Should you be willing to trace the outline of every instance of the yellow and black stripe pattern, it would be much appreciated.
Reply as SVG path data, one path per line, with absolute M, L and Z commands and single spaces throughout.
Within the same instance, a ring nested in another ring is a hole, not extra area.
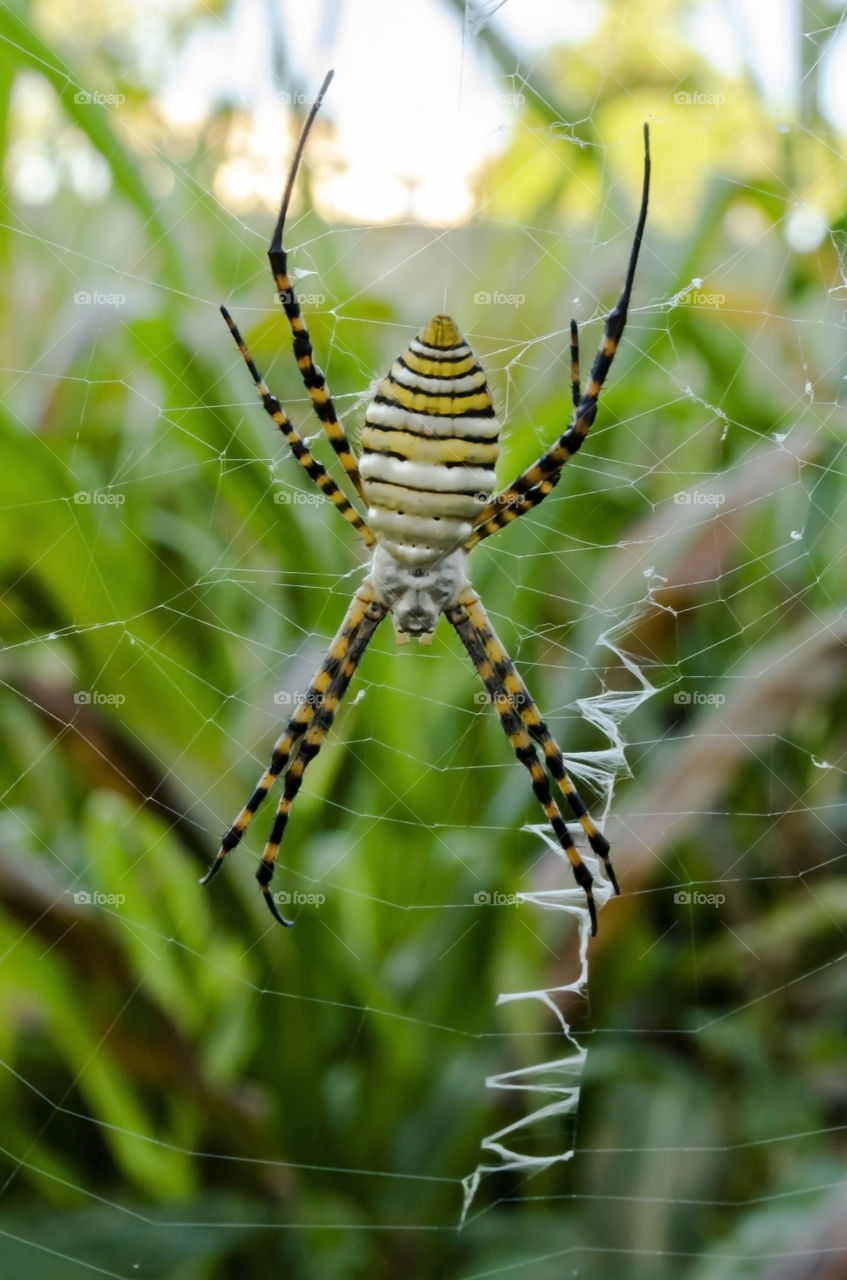
M 466 541 L 479 514 L 494 489 L 499 427 L 484 371 L 450 317 L 438 314 L 426 325 L 392 366 L 367 410 L 361 440 L 359 468 L 368 505 L 367 522 L 379 542 L 400 562 L 412 568 L 425 568 Z
M 267 796 L 277 778 L 287 769 L 284 792 L 256 875 L 272 915 L 283 925 L 291 924 L 278 911 L 269 887 L 274 871 L 279 848 L 291 808 L 300 788 L 306 767 L 319 752 L 350 682 L 373 634 L 387 610 L 376 598 L 370 583 L 366 581 L 355 594 L 343 622 L 305 696 L 274 746 L 270 762 L 246 804 L 223 837 L 215 860 L 200 883 L 205 885 L 218 873 L 228 853 L 238 846 L 256 812 Z
M 609 856 L 609 843 L 593 821 L 566 770 L 562 753 L 493 627 L 477 594 L 468 586 L 463 590 L 456 604 L 446 610 L 446 614 L 466 648 L 498 714 L 516 757 L 529 772 L 533 789 L 573 870 L 574 877 L 586 895 L 593 934 L 597 928 L 596 909 L 592 891 L 593 877 L 575 846 L 560 810 L 551 792 L 546 767 L 583 830 L 593 852 L 602 859 L 606 873 L 616 893 L 620 891 Z
M 644 163 L 641 205 L 623 289 L 616 305 L 607 317 L 603 341 L 596 356 L 585 392 L 580 394 L 579 341 L 576 322 L 571 320 L 571 388 L 574 414 L 570 425 L 540 458 L 478 512 L 472 533 L 464 545 L 467 551 L 543 501 L 557 484 L 565 465 L 581 447 L 595 420 L 599 396 L 611 366 L 627 322 L 628 309 L 647 216 L 651 171 L 649 131 L 646 122 L 643 127 Z
M 269 390 L 252 357 L 251 353 L 226 307 L 221 304 L 220 311 L 249 370 L 261 398 L 264 409 L 275 423 L 285 438 L 293 454 L 310 478 L 354 528 L 368 547 L 375 546 L 375 538 L 365 522 L 321 463 L 313 457 L 302 438 L 296 430 L 278 400 Z

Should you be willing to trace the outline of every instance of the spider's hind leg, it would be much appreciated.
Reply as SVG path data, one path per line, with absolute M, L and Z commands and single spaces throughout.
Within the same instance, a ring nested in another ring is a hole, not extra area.
M 355 594 L 344 620 L 307 692 L 275 746 L 270 763 L 247 803 L 224 836 L 217 857 L 200 883 L 207 884 L 216 875 L 229 852 L 239 844 L 253 816 L 267 795 L 276 779 L 288 766 L 283 793 L 257 875 L 265 900 L 274 918 L 284 925 L 292 924 L 279 913 L 269 889 L 282 836 L 307 765 L 320 749 L 359 662 L 375 630 L 387 610 L 377 599 L 370 582 L 366 580 Z M 300 747 L 291 760 L 299 741 Z
M 465 646 L 487 690 L 517 758 L 529 772 L 533 789 L 571 866 L 575 880 L 585 893 L 593 936 L 597 931 L 596 905 L 593 894 L 593 876 L 574 845 L 570 832 L 552 795 L 547 774 L 531 738 L 540 736 L 533 730 L 540 725 L 550 738 L 536 708 L 488 620 L 484 609 L 473 589 L 465 588 L 457 604 L 445 612 Z M 561 764 L 561 780 L 553 766 L 545 746 L 544 759 L 584 829 L 593 850 L 607 862 L 609 845 L 588 816 L 584 806 Z
M 579 823 L 594 854 L 601 859 L 607 876 L 616 894 L 621 894 L 611 861 L 609 842 L 591 818 L 581 797 L 567 772 L 562 752 L 541 716 L 540 712 L 509 656 L 493 629 L 482 604 L 477 597 L 467 602 L 468 615 L 479 636 L 484 649 L 492 663 L 510 704 L 517 712 L 530 735 L 542 749 L 546 766 L 564 796 L 573 815 Z

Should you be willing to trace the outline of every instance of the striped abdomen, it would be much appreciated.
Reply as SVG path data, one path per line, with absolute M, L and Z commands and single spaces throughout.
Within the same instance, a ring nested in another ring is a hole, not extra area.
M 483 370 L 451 319 L 441 314 L 430 321 L 395 362 L 367 410 L 361 438 L 360 471 L 369 508 L 367 519 L 375 537 L 396 559 L 411 567 L 425 567 L 463 543 L 471 532 L 472 522 L 494 489 L 499 427 Z

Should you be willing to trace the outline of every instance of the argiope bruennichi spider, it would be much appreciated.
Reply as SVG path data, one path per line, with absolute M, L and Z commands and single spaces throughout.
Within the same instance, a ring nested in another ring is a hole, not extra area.
M 309 762 L 317 755 L 364 651 L 382 619 L 391 613 L 398 642 L 429 642 L 442 612 L 453 625 L 478 671 L 516 755 L 530 774 L 532 787 L 587 898 L 593 934 L 597 925 L 591 874 L 577 850 L 549 786 L 548 770 L 618 893 L 607 840 L 593 822 L 566 771 L 562 753 L 495 632 L 466 574 L 468 551 L 540 503 L 556 485 L 565 464 L 581 446 L 595 418 L 598 398 L 623 333 L 647 212 L 650 172 L 648 128 L 644 125 L 644 175 L 641 205 L 623 290 L 606 322 L 604 338 L 584 392 L 580 389 L 578 327 L 571 321 L 571 389 L 574 412 L 569 426 L 542 456 L 500 492 L 494 494 L 499 427 L 483 370 L 450 317 L 435 315 L 397 359 L 366 411 L 359 460 L 354 456 L 319 368 L 289 275 L 282 239 L 290 196 L 308 134 L 332 76 L 330 71 L 309 114 L 297 146 L 269 251 L 270 268 L 293 335 L 294 355 L 315 410 L 351 484 L 368 513 L 364 519 L 308 448 L 266 385 L 226 307 L 220 308 L 270 415 L 308 475 L 372 551 L 371 565 L 308 691 L 274 746 L 270 762 L 249 800 L 223 838 L 218 855 L 201 883 L 208 883 L 240 840 L 277 777 L 285 771 L 284 788 L 257 876 L 272 915 L 285 926 L 269 889 L 282 836 Z

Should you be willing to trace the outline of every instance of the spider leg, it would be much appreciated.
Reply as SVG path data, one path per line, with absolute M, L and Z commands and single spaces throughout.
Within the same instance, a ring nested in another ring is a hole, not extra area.
M 478 597 L 462 597 L 462 602 L 488 657 L 494 665 L 495 672 L 510 705 L 517 713 L 531 736 L 541 747 L 547 767 L 565 798 L 573 815 L 580 824 L 592 850 L 603 862 L 604 868 L 616 894 L 621 893 L 609 855 L 610 844 L 591 818 L 576 788 L 568 775 L 561 750 L 551 734 L 526 686 L 501 642 L 494 631 L 484 607 Z
M 520 699 L 510 692 L 506 677 L 507 668 L 517 678 L 509 659 L 492 629 L 479 599 L 469 587 L 461 593 L 456 605 L 444 611 L 466 648 L 487 690 L 517 758 L 529 772 L 533 790 L 542 807 L 571 866 L 575 879 L 585 893 L 593 936 L 597 931 L 596 908 L 592 892 L 593 878 L 574 845 L 568 828 L 551 793 L 549 781 L 520 710 Z M 571 794 L 563 788 L 570 803 Z M 576 794 L 571 783 L 569 792 Z
M 572 402 L 575 409 L 579 407 L 581 395 L 580 386 L 579 341 L 578 326 L 576 320 L 572 319 L 570 323 L 570 329 L 571 343 L 570 347 L 571 355 L 571 384 Z
M 375 546 L 375 538 L 368 525 L 352 505 L 322 464 L 312 456 L 305 443 L 288 418 L 278 400 L 272 395 L 257 368 L 250 352 L 236 325 L 225 307 L 221 305 L 220 310 L 247 366 L 262 399 L 263 406 L 283 434 L 298 462 L 303 466 L 310 478 L 356 530 L 368 547 Z
M 388 610 L 374 602 L 349 636 L 346 648 L 340 655 L 337 673 L 324 694 L 285 777 L 284 788 L 256 876 L 272 915 L 283 925 L 293 923 L 280 916 L 268 887 L 274 874 L 277 855 L 294 802 L 301 787 L 306 768 L 319 752 L 332 725 L 336 713 L 373 633 Z M 329 657 L 337 646 L 334 642 Z
M 360 498 L 365 501 L 364 489 L 356 461 L 344 429 L 338 418 L 323 372 L 314 362 L 311 340 L 296 294 L 288 274 L 287 253 L 282 244 L 284 228 L 294 183 L 308 136 L 333 75 L 331 70 L 327 75 L 306 120 L 297 145 L 285 189 L 276 226 L 270 244 L 268 255 L 279 298 L 283 306 L 292 333 L 294 353 L 302 379 L 316 413 L 333 448 Z
M 580 448 L 595 419 L 600 392 L 607 376 L 626 325 L 628 308 L 647 215 L 651 167 L 649 145 L 649 128 L 644 124 L 644 172 L 641 205 L 623 289 L 616 305 L 607 317 L 603 341 L 594 361 L 587 387 L 579 393 L 578 336 L 575 322 L 571 323 L 572 396 L 574 400 L 574 413 L 571 423 L 550 449 L 483 507 L 475 519 L 473 531 L 463 546 L 468 550 L 542 502 L 557 484 L 564 466 Z
M 286 767 L 299 740 L 309 733 L 317 717 L 326 723 L 318 739 L 318 749 L 356 667 L 376 627 L 385 615 L 386 608 L 378 602 L 367 579 L 353 599 L 342 624 L 306 694 L 274 746 L 270 762 L 248 801 L 222 839 L 218 854 L 200 884 L 208 884 L 219 871 L 226 857 L 241 841 L 253 817 L 278 777 Z M 276 910 L 267 888 L 272 875 L 275 853 L 269 858 L 267 853 L 257 873 L 271 911 L 282 923 L 286 923 Z M 309 758 L 317 753 L 312 740 Z M 292 766 L 292 771 L 303 753 L 302 748 Z M 333 708 L 326 719 L 328 707 Z

